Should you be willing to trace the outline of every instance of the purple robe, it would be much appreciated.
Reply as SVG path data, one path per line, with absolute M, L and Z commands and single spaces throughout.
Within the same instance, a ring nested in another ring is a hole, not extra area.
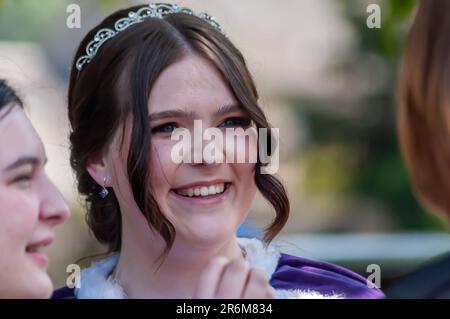
M 324 295 L 341 295 L 345 298 L 354 299 L 377 299 L 385 297 L 382 291 L 377 288 L 369 288 L 366 279 L 362 276 L 342 267 L 326 262 L 312 260 L 285 254 L 282 254 L 276 270 L 273 274 L 270 281 L 271 286 L 277 289 L 290 289 L 311 290 L 316 291 Z
M 385 297 L 382 291 L 377 288 L 372 288 L 367 285 L 364 277 L 342 267 L 326 262 L 318 261 L 297 257 L 282 253 L 278 261 L 278 264 L 270 279 L 270 283 L 273 289 L 310 291 L 317 292 L 325 296 L 334 296 L 339 295 L 344 298 L 355 299 L 376 299 Z M 52 299 L 76 299 L 74 289 L 64 287 L 54 292 Z

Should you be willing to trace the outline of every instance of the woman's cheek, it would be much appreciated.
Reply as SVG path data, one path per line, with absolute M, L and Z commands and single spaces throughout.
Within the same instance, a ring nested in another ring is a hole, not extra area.
M 250 195 L 256 192 L 256 185 L 254 179 L 255 175 L 255 171 L 256 165 L 252 163 L 239 163 L 235 164 L 231 164 L 233 169 L 235 177 L 238 181 L 237 186 L 240 191 L 244 191 Z
M 239 176 L 245 176 L 245 179 L 252 177 L 253 180 L 255 174 L 256 164 L 254 163 L 235 163 L 237 164 L 233 164 L 234 169 L 237 173 L 238 171 Z
M 31 192 L 26 193 L 28 194 L 21 193 L 21 194 L 11 196 L 11 198 L 16 198 L 15 202 L 12 207 L 14 207 L 11 212 L 14 217 L 14 221 L 17 225 L 18 229 L 20 229 L 22 234 L 26 235 L 27 237 L 31 236 L 39 221 L 39 213 L 40 209 L 39 200 L 38 196 Z
M 9 252 L 8 256 L 16 256 L 22 252 L 29 240 L 35 229 L 39 219 L 39 204 L 33 195 L 26 196 L 20 191 L 12 191 L 7 194 L 3 194 L 0 198 L 2 205 L 0 216 L 0 228 L 2 240 L 1 247 L 3 252 Z
M 151 165 L 150 170 L 152 177 L 152 184 L 157 187 L 165 187 L 171 188 L 170 186 L 173 181 L 173 177 L 175 173 L 176 169 L 179 164 L 174 162 L 171 157 L 172 147 L 174 143 L 171 141 L 161 141 L 157 140 L 153 142 L 151 156 Z

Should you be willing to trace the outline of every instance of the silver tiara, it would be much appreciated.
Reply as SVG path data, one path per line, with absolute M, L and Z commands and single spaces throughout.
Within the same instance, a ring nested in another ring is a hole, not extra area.
M 116 21 L 114 25 L 114 30 L 109 28 L 103 28 L 98 31 L 92 41 L 90 41 L 86 47 L 86 54 L 77 59 L 75 66 L 80 72 L 84 65 L 89 63 L 95 56 L 100 48 L 105 42 L 131 26 L 141 22 L 148 18 L 162 18 L 168 14 L 179 13 L 183 13 L 199 17 L 200 18 L 207 22 L 217 30 L 224 34 L 224 33 L 218 22 L 216 22 L 215 18 L 204 12 L 197 14 L 190 9 L 189 8 L 181 7 L 175 4 L 152 3 L 135 11 L 130 11 L 127 16 Z

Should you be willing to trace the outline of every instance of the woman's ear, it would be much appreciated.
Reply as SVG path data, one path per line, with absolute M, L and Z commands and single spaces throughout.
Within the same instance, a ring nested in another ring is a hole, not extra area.
M 86 168 L 91 177 L 101 186 L 110 187 L 111 181 L 109 170 L 108 163 L 105 157 L 101 155 L 98 156 L 92 159 L 88 160 L 87 166 Z

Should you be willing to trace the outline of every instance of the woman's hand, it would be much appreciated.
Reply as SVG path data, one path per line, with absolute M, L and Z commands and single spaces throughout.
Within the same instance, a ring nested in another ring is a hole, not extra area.
M 272 288 L 267 277 L 264 272 L 258 269 L 250 267 L 246 261 L 241 260 L 235 261 L 231 261 L 223 257 L 216 257 L 210 261 L 200 276 L 194 296 L 197 299 L 211 299 L 215 298 L 220 299 L 268 299 L 273 298 Z

